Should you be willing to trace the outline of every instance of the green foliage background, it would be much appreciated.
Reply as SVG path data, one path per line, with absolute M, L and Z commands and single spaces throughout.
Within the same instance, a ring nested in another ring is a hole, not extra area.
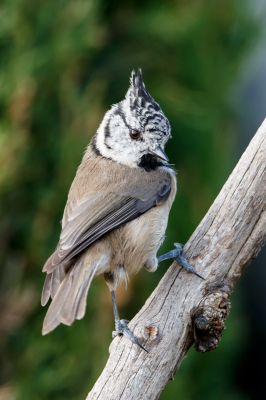
M 142 66 L 146 87 L 170 120 L 173 139 L 167 144 L 167 154 L 178 170 L 178 193 L 171 212 L 166 241 L 160 253 L 171 250 L 175 241 L 185 243 L 208 209 L 233 167 L 232 157 L 234 145 L 234 115 L 230 101 L 230 92 L 257 32 L 249 13 L 246 1 L 228 0 L 123 1 L 117 0 L 110 2 L 91 0 L 2 0 L 0 7 L 0 255 L 1 262 L 0 307 L 0 393 L 5 400 L 84 399 L 107 361 L 113 323 L 112 307 L 108 289 L 101 278 L 94 280 L 89 293 L 86 317 L 70 327 L 61 326 L 47 336 L 41 337 L 41 326 L 46 310 L 40 307 L 40 298 L 44 277 L 40 269 L 55 247 L 60 233 L 60 223 L 68 191 L 83 152 L 110 105 L 123 99 L 128 87 L 131 70 Z M 169 382 L 159 399 L 181 398 L 185 400 L 232 399 L 248 399 L 234 383 L 238 359 L 245 345 L 245 334 L 241 343 L 237 339 L 237 333 L 245 328 L 245 320 L 240 311 L 240 292 L 233 296 L 234 307 L 223 340 L 215 352 L 202 355 L 191 349 L 177 374 L 174 382 Z M 144 271 L 134 277 L 127 291 L 123 288 L 118 291 L 118 301 L 121 317 L 132 318 L 158 283 L 170 262 L 164 262 L 156 273 L 150 274 Z

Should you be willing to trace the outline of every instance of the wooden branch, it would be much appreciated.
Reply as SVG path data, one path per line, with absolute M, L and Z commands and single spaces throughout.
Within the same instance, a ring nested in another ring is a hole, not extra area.
M 206 279 L 203 281 L 187 272 L 174 262 L 144 305 L 128 326 L 150 353 L 143 351 L 123 337 L 116 337 L 110 345 L 110 357 L 101 375 L 86 400 L 99 399 L 120 399 L 133 400 L 158 399 L 162 390 L 178 369 L 189 348 L 194 341 L 196 350 L 203 352 L 216 348 L 224 328 L 224 321 L 229 313 L 230 305 L 228 298 L 234 286 L 246 267 L 257 255 L 266 239 L 266 119 L 251 142 L 208 212 L 187 243 L 184 249 L 188 262 Z

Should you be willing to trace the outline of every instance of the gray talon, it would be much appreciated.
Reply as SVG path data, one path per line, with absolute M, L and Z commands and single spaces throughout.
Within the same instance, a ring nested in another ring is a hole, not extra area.
M 123 335 L 129 339 L 134 343 L 136 344 L 148 353 L 148 351 L 139 343 L 137 339 L 129 329 L 126 324 L 130 321 L 124 319 L 120 320 L 118 314 L 114 291 L 111 291 L 112 300 L 115 319 L 115 328 L 116 330 L 112 332 L 112 336 L 113 338 L 120 335 Z
M 178 243 L 174 243 L 176 249 L 173 250 L 163 255 L 158 257 L 158 262 L 160 262 L 164 260 L 172 258 L 181 264 L 187 271 L 191 272 L 200 278 L 204 280 L 204 278 L 196 272 L 192 266 L 188 264 L 187 260 L 183 257 L 182 258 L 182 253 L 183 249 L 181 244 Z
M 140 347 L 147 352 L 148 352 L 138 341 L 137 339 L 129 329 L 127 326 L 127 320 L 120 320 L 120 325 L 118 326 L 116 326 L 116 331 L 114 331 L 112 332 L 112 336 L 113 338 L 119 335 L 123 335 L 129 339 Z

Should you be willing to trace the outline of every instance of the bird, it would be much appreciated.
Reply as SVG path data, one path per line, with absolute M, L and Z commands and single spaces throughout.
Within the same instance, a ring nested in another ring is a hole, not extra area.
M 113 105 L 106 113 L 98 129 L 87 148 L 69 191 L 67 202 L 63 214 L 61 235 L 55 250 L 44 265 L 43 272 L 47 273 L 42 293 L 41 304 L 45 307 L 50 297 L 52 299 L 43 323 L 42 335 L 48 334 L 60 324 L 71 325 L 75 319 L 80 320 L 85 316 L 88 291 L 93 278 L 99 275 L 103 276 L 111 292 L 115 322 L 115 330 L 112 336 L 123 335 L 142 348 L 147 351 L 129 329 L 126 320 L 120 320 L 116 303 L 115 292 L 118 286 L 129 281 L 129 275 L 136 274 L 142 267 L 151 272 L 156 271 L 159 262 L 164 259 L 175 258 L 188 270 L 198 275 L 182 256 L 182 246 L 177 243 L 175 250 L 157 258 L 157 252 L 164 239 L 170 210 L 176 194 L 176 173 L 169 161 L 164 148 L 171 135 L 170 123 L 159 106 L 147 91 L 144 83 L 141 68 L 136 75 L 133 69 L 130 80 L 130 86 L 123 101 Z

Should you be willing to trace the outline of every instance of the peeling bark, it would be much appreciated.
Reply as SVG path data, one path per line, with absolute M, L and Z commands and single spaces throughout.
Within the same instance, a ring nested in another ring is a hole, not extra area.
M 215 349 L 221 339 L 224 323 L 231 306 L 228 299 L 237 281 L 245 269 L 256 256 L 266 240 L 266 119 L 251 142 L 206 215 L 185 246 L 184 252 L 189 262 L 206 280 L 201 281 L 195 276 L 187 272 L 174 262 L 142 308 L 129 324 L 129 328 L 150 353 L 143 351 L 123 337 L 116 337 L 110 345 L 110 357 L 101 375 L 88 395 L 87 400 L 98 399 L 122 399 L 133 400 L 158 399 L 162 390 L 178 369 L 187 351 L 194 342 L 197 351 L 203 352 Z

